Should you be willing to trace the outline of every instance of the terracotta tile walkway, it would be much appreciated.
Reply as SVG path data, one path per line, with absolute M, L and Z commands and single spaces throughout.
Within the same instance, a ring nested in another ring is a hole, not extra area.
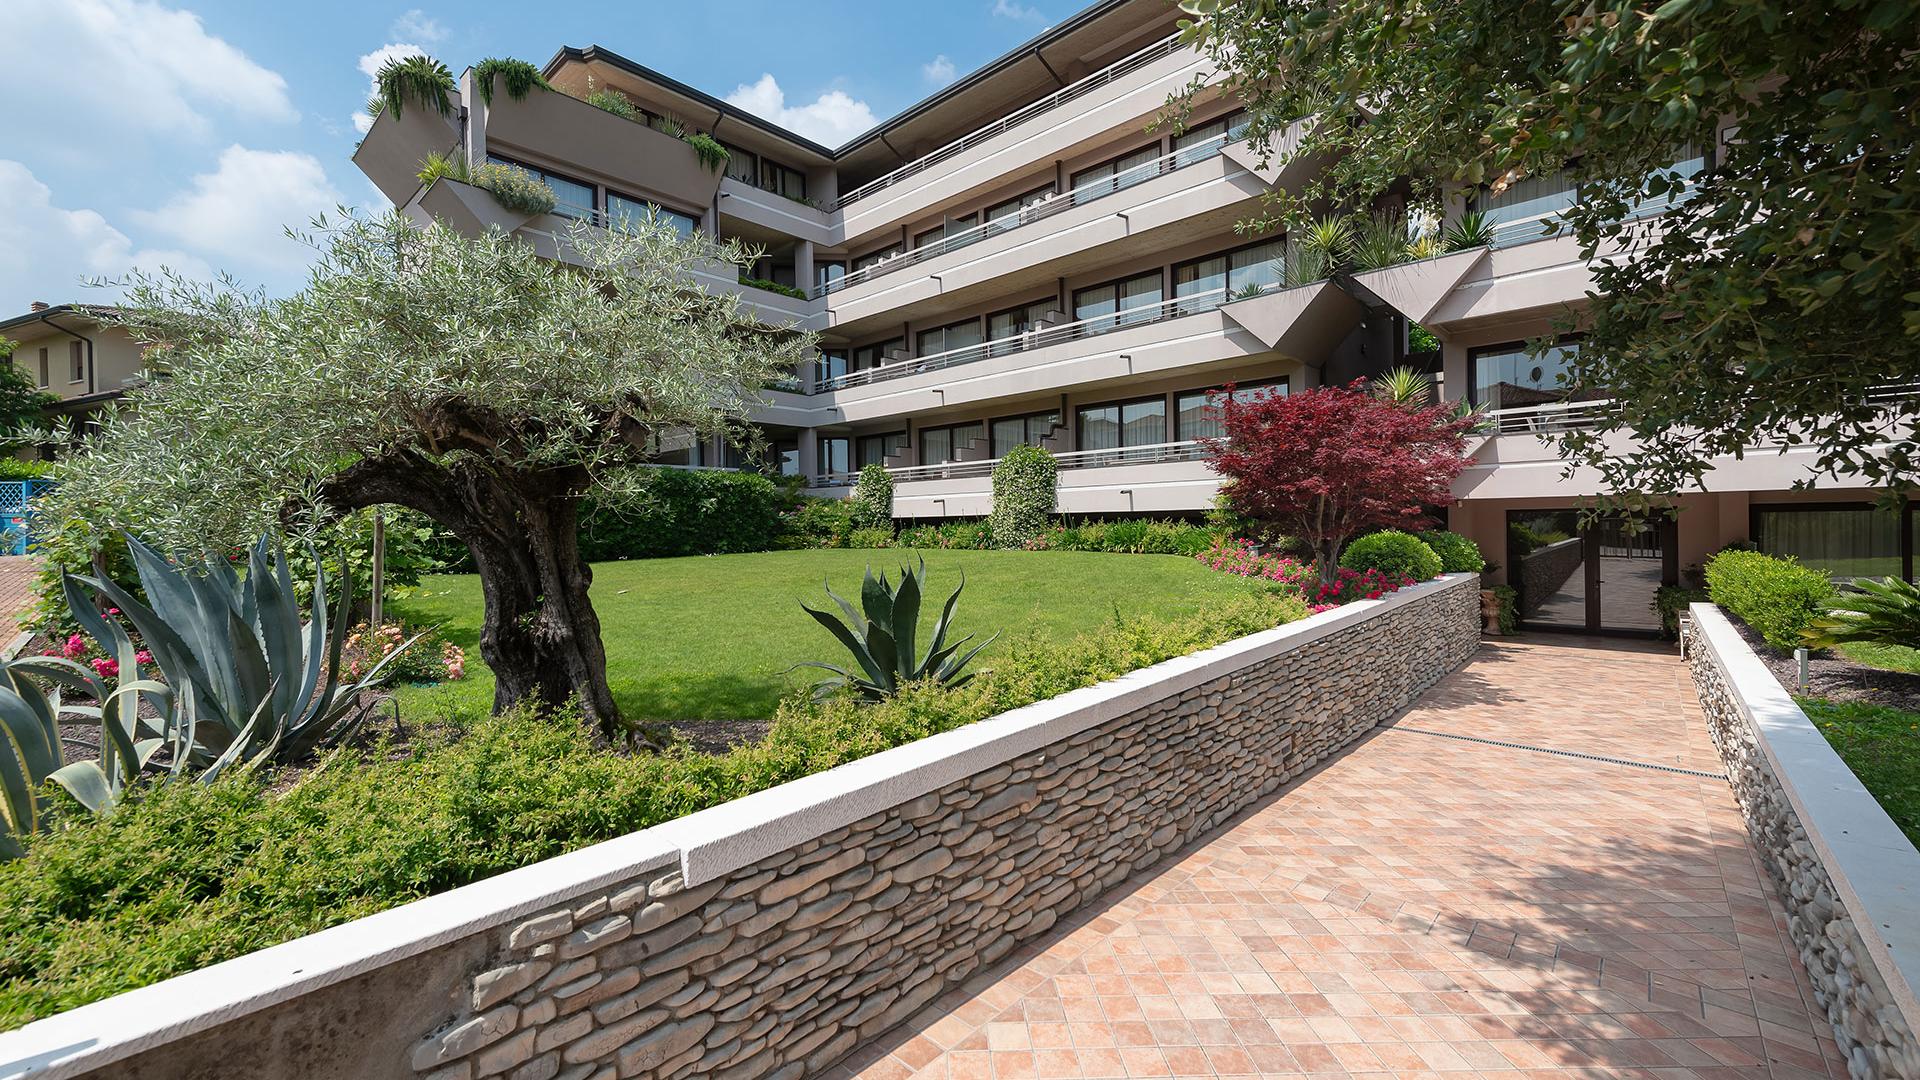
M 1784 917 L 1756 860 L 1706 735 L 1685 670 L 1670 648 L 1546 637 L 1495 642 L 1403 716 L 1165 867 L 1115 892 L 1112 901 L 981 976 L 834 1072 L 864 1080 L 1115 1077 L 1843 1077 L 1847 1074 L 1785 933 Z M 1717 774 L 1706 777 L 1465 741 L 1452 734 Z

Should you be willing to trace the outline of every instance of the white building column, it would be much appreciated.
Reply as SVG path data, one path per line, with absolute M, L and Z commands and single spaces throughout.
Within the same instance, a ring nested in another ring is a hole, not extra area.
M 476 89 L 473 70 L 469 68 L 462 75 L 460 89 L 461 98 L 466 110 L 466 119 L 462 136 L 462 152 L 469 167 L 476 168 L 486 163 L 486 133 L 488 113 L 488 106 Z
M 795 281 L 796 287 L 811 295 L 814 285 L 814 244 L 809 240 L 798 240 L 794 253 Z

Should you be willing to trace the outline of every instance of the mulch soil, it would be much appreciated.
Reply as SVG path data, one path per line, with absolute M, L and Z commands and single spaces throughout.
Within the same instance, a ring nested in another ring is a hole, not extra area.
M 1799 687 L 1798 665 L 1793 655 L 1775 650 L 1756 632 L 1737 619 L 1731 619 L 1733 623 L 1763 662 L 1786 689 L 1796 696 L 1858 702 L 1920 713 L 1920 675 L 1874 668 L 1854 662 L 1831 650 L 1814 653 L 1809 660 L 1807 687 L 1803 690 Z

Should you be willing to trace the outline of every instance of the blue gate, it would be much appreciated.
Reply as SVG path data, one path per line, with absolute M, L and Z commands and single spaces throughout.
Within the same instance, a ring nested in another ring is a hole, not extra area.
M 35 514 L 31 504 L 34 499 L 52 488 L 55 483 L 44 479 L 0 480 L 0 554 L 24 555 L 35 538 L 33 532 Z

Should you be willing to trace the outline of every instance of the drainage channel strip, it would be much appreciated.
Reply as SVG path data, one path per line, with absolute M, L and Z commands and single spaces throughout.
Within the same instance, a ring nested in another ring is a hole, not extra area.
M 1389 725 L 1382 729 L 1391 732 L 1403 732 L 1571 758 L 1709 779 L 1725 779 L 1724 774 L 1642 762 L 1606 756 L 1497 740 L 1481 737 L 1442 732 L 1400 725 Z

